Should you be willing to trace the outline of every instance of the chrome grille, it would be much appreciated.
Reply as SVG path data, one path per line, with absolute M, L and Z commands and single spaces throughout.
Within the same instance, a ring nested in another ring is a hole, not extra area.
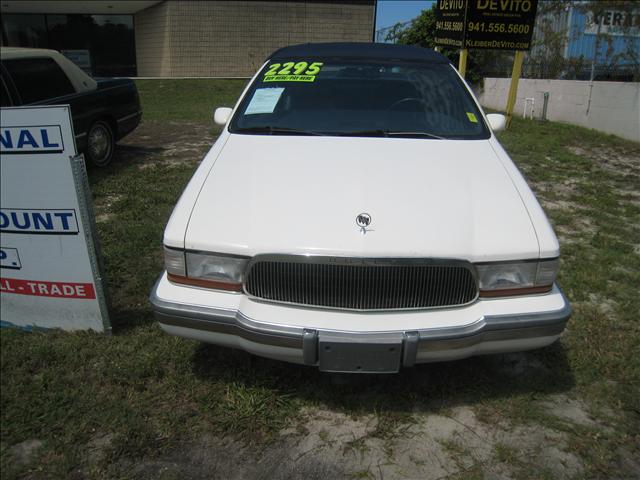
M 245 280 L 245 292 L 250 296 L 270 301 L 340 309 L 365 310 L 424 309 L 468 304 L 477 298 L 478 292 L 475 276 L 471 267 L 467 262 L 423 259 L 359 259 L 335 257 L 311 257 L 263 255 L 254 258 L 249 267 Z

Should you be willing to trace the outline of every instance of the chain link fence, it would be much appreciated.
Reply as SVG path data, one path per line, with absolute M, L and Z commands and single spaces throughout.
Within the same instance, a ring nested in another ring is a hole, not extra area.
M 526 53 L 522 69 L 521 78 L 540 79 L 555 79 L 570 80 L 636 82 L 640 82 L 640 63 L 596 63 L 586 58 L 580 58 L 567 60 L 561 57 L 542 59 Z M 489 51 L 482 53 L 469 51 L 469 62 L 473 62 L 475 75 L 480 78 L 491 77 L 511 77 L 514 53 L 502 53 L 495 51 Z

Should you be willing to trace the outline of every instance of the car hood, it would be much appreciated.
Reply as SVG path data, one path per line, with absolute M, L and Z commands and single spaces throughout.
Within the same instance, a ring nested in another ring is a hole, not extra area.
M 472 261 L 484 261 L 538 257 L 539 250 L 536 234 L 526 209 L 511 179 L 488 140 L 474 141 L 419 139 L 242 135 L 231 134 L 203 185 L 192 211 L 185 238 L 185 248 L 189 249 L 247 255 L 263 253 L 291 253 L 347 256 L 460 258 Z M 360 213 L 368 213 L 372 221 L 364 235 L 355 221 Z

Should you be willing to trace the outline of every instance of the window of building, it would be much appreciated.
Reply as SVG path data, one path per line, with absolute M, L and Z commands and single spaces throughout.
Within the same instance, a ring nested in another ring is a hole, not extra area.
M 96 63 L 94 76 L 136 76 L 136 60 L 134 26 L 133 15 L 92 15 L 95 25 L 93 32 L 91 51 Z
M 74 88 L 66 75 L 59 66 L 52 58 L 27 58 L 6 60 L 2 62 L 4 66 L 11 76 L 16 89 L 20 95 L 23 104 L 28 104 L 43 100 L 67 95 L 75 92 Z
M 8 46 L 15 46 L 37 48 L 47 48 L 47 33 L 45 15 L 31 14 L 3 14 L 1 18 L 2 32 L 2 44 Z
M 97 76 L 136 76 L 136 68 L 134 24 L 132 15 L 119 15 L 49 14 L 45 15 L 25 14 L 8 14 L 2 16 L 2 30 L 3 44 L 9 46 L 49 48 L 60 51 L 67 56 L 90 75 Z

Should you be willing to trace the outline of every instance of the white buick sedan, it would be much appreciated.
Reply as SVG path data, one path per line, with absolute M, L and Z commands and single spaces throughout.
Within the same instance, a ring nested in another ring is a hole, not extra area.
M 398 45 L 345 43 L 295 45 L 275 51 L 247 86 L 234 109 L 217 108 L 214 120 L 225 128 L 186 187 L 169 221 L 164 234 L 165 270 L 153 289 L 150 299 L 162 330 L 170 334 L 245 350 L 256 355 L 313 366 L 332 372 L 396 372 L 404 365 L 544 347 L 559 339 L 572 308 L 555 282 L 560 244 L 535 196 L 492 132 L 504 127 L 503 115 L 485 115 L 470 89 L 445 57 L 428 49 Z

